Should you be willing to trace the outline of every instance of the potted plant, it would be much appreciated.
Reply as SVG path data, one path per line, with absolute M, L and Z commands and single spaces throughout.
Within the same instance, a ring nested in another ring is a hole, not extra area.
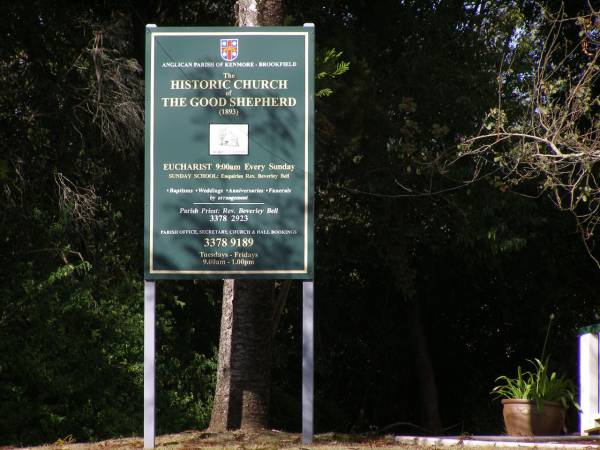
M 573 382 L 564 375 L 559 375 L 549 369 L 549 357 L 544 357 L 550 326 L 554 317 L 551 314 L 541 359 L 527 360 L 533 369 L 524 372 L 520 365 L 517 369 L 517 375 L 514 379 L 507 376 L 501 376 L 496 379 L 497 384 L 490 393 L 496 398 L 502 398 L 504 423 L 508 434 L 515 436 L 554 435 L 559 434 L 564 427 L 565 413 L 570 405 L 580 408 L 575 399 L 576 388 Z

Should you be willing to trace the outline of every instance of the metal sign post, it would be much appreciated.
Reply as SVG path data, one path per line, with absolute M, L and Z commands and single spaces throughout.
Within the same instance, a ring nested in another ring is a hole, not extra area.
M 314 429 L 314 283 L 312 280 L 303 282 L 303 350 L 302 373 L 302 440 L 303 444 L 308 445 L 313 443 Z M 305 23 L 303 27 L 314 29 L 315 25 L 312 23 Z
M 155 445 L 155 282 L 151 281 L 145 281 L 144 284 L 144 449 L 154 449 Z
M 314 285 L 313 281 L 305 281 L 303 284 L 303 342 L 302 377 L 302 444 L 312 444 L 313 440 L 313 410 L 314 388 Z

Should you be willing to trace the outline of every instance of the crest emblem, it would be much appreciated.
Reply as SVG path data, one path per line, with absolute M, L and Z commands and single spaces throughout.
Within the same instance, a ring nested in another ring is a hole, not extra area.
M 220 39 L 220 52 L 222 59 L 229 62 L 234 61 L 238 57 L 239 49 L 239 39 Z

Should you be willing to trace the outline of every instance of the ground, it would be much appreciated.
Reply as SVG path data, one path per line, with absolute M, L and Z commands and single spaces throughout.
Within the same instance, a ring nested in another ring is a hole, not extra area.
M 328 433 L 316 435 L 314 445 L 303 445 L 299 434 L 272 430 L 253 433 L 245 432 L 211 433 L 200 431 L 192 431 L 160 436 L 156 440 L 156 450 L 224 449 L 239 450 L 273 450 L 277 449 L 296 450 L 361 450 L 365 449 L 406 450 L 434 450 L 442 448 L 476 450 L 491 450 L 500 447 L 504 450 L 518 449 L 525 450 L 519 444 L 504 442 L 492 442 L 488 445 L 467 445 L 470 437 L 464 436 L 464 445 L 461 439 L 458 445 L 438 444 L 419 445 L 399 444 L 394 436 L 377 436 Z M 143 439 L 139 437 L 114 439 L 92 443 L 77 443 L 69 436 L 50 444 L 27 448 L 33 450 L 143 450 Z M 573 443 L 529 443 L 529 449 L 570 448 L 574 449 L 576 444 L 579 449 L 600 449 L 597 439 L 596 441 Z M 8 446 L 0 446 L 0 450 L 13 450 L 20 447 Z
M 306 446 L 301 444 L 301 436 L 296 433 L 288 433 L 271 430 L 254 433 L 244 432 L 212 433 L 197 431 L 190 431 L 156 437 L 156 450 L 187 450 L 204 448 L 245 450 L 298 449 L 318 448 L 320 450 L 330 449 L 361 448 L 391 448 L 395 444 L 393 436 L 370 438 L 352 435 L 340 435 L 331 433 L 315 436 L 315 446 Z M 71 437 L 65 437 L 52 444 L 34 447 L 28 447 L 32 450 L 90 450 L 95 449 L 118 450 L 143 449 L 143 438 L 126 438 L 114 439 L 93 443 L 79 443 L 73 442 Z M 18 448 L 13 446 L 4 447 L 0 446 L 0 450 L 10 450 Z

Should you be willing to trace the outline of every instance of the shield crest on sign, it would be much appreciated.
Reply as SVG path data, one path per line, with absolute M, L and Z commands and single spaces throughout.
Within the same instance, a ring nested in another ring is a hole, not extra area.
M 222 59 L 229 62 L 234 61 L 238 57 L 239 51 L 239 39 L 220 39 L 220 52 Z

